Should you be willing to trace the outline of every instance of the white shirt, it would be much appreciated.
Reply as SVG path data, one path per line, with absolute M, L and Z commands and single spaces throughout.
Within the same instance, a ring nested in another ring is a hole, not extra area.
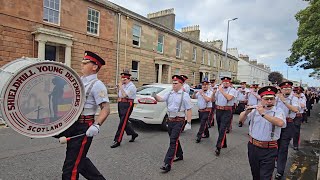
M 165 93 L 162 99 L 167 102 L 167 110 L 170 118 L 171 117 L 177 117 L 175 116 L 184 117 L 185 115 L 185 110 L 188 110 L 192 108 L 191 100 L 189 94 L 185 92 L 183 94 L 183 99 L 180 110 L 178 116 L 177 114 L 180 106 L 182 95 L 183 90 L 181 88 L 178 92 L 172 91 Z
M 198 105 L 199 109 L 211 108 L 212 106 L 212 101 L 206 102 L 206 101 L 203 96 L 200 95 L 200 92 L 197 92 L 195 96 L 198 100 Z M 208 91 L 204 92 L 204 95 L 211 98 L 213 93 L 211 90 L 206 90 Z
M 219 88 L 217 91 L 215 95 L 216 101 L 216 105 L 221 106 L 233 106 L 234 104 L 234 98 L 236 97 L 237 93 L 237 92 L 234 88 L 230 87 L 226 88 L 223 88 L 224 92 L 233 96 L 233 99 L 232 99 L 228 101 L 223 95 L 220 91 Z
M 97 74 L 93 74 L 85 77 L 83 75 L 81 78 L 83 85 L 84 83 L 85 91 L 86 94 L 91 84 L 92 83 L 96 80 L 97 80 L 93 85 L 93 86 L 86 100 L 84 105 L 84 109 L 82 113 L 82 115 L 94 115 L 96 112 L 100 104 L 104 102 L 109 102 L 108 94 L 106 86 L 103 83 L 103 82 L 97 79 Z
M 293 118 L 291 119 L 295 118 L 296 115 L 297 114 L 292 111 L 291 110 L 289 115 L 289 110 L 285 104 L 279 99 L 281 98 L 276 97 L 276 107 L 281 108 L 284 112 L 286 117 Z M 293 94 L 292 94 L 286 98 L 285 99 L 286 103 L 287 103 L 293 106 L 298 107 L 299 107 L 299 102 L 297 97 L 293 96 Z
M 184 83 L 183 86 L 183 90 L 189 94 L 190 92 L 190 86 L 186 83 Z
M 243 101 L 247 100 L 247 98 L 246 94 L 251 91 L 248 90 L 250 89 L 244 88 L 245 89 L 240 88 L 239 90 L 238 88 L 237 99 L 239 101 Z
M 135 99 L 136 97 L 136 92 L 137 90 L 134 84 L 130 81 L 129 83 L 125 84 L 122 86 L 124 90 L 127 95 L 127 98 L 130 99 Z M 123 96 L 121 91 L 120 89 L 118 94 L 121 99 Z
M 261 141 L 272 141 L 280 139 L 281 129 L 286 127 L 286 121 L 284 113 L 282 109 L 274 107 L 270 110 L 266 110 L 265 114 L 279 118 L 284 122 L 284 126 L 282 127 L 275 126 L 274 135 L 272 139 L 272 134 L 272 123 L 271 123 L 260 115 L 258 111 L 255 109 L 250 112 L 247 117 L 247 120 L 250 120 L 249 133 L 250 136 L 255 139 Z
M 259 100 L 256 96 L 260 97 L 259 96 L 258 93 L 253 91 L 249 91 L 248 96 L 248 105 L 250 106 L 254 105 L 258 105 L 259 104 Z

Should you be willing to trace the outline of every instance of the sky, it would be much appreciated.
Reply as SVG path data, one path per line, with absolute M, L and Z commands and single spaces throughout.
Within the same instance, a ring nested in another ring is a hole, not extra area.
M 306 7 L 308 3 L 302 0 L 203 0 L 199 1 L 195 0 L 163 0 L 159 1 L 153 0 L 109 0 L 112 2 L 128 9 L 146 17 L 148 13 L 151 13 L 167 9 L 173 8 L 176 16 L 175 28 L 180 31 L 182 27 L 196 25 L 200 25 L 200 40 L 205 41 L 211 41 L 220 39 L 224 41 L 224 46 L 223 50 L 225 50 L 227 31 L 227 25 L 228 19 L 239 18 L 230 22 L 228 48 L 237 48 L 240 54 L 247 54 L 251 59 L 255 59 L 259 62 L 270 66 L 272 71 L 277 71 L 283 74 L 285 78 L 298 81 L 302 80 L 302 83 L 308 83 L 309 86 L 319 86 L 319 80 L 307 77 L 312 70 L 305 70 L 296 67 L 290 68 L 284 62 L 286 58 L 290 56 L 290 49 L 292 44 L 297 37 L 298 23 L 295 18 L 295 14 Z

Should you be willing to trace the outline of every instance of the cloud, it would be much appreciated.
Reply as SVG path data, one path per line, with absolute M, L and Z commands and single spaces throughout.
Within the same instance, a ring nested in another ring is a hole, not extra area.
M 286 69 L 285 59 L 290 55 L 289 50 L 293 41 L 297 38 L 297 30 L 298 24 L 294 17 L 296 13 L 306 7 L 308 3 L 301 0 L 220 0 L 203 0 L 199 1 L 191 0 L 164 0 L 160 1 L 142 0 L 109 0 L 139 14 L 145 16 L 149 13 L 171 8 L 175 8 L 176 20 L 176 29 L 179 30 L 183 27 L 193 25 L 200 25 L 201 32 L 200 37 L 202 41 L 221 39 L 225 42 L 226 38 L 227 24 L 228 20 L 236 17 L 240 19 L 230 22 L 229 41 L 228 47 L 237 47 L 242 54 L 248 54 L 250 58 L 255 59 L 272 67 L 276 67 L 280 66 Z M 296 76 L 297 72 L 291 76 L 296 80 L 305 79 L 305 81 L 314 82 L 314 80 L 308 78 L 308 71 L 300 70 L 304 75 Z

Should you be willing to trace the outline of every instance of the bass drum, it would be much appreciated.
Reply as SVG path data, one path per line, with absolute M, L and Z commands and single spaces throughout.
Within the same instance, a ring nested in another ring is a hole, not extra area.
M 85 90 L 80 78 L 74 70 L 63 64 L 58 62 L 48 61 L 32 58 L 22 58 L 11 62 L 0 68 L 0 90 L 1 94 L 0 101 L 0 115 L 12 129 L 23 135 L 34 138 L 39 138 L 55 136 L 61 133 L 71 126 L 77 119 L 80 115 L 83 109 L 85 100 Z

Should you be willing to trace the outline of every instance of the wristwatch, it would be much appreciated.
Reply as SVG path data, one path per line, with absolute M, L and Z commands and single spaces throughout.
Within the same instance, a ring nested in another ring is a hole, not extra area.
M 262 113 L 261 116 L 264 117 L 265 115 L 265 113 Z

